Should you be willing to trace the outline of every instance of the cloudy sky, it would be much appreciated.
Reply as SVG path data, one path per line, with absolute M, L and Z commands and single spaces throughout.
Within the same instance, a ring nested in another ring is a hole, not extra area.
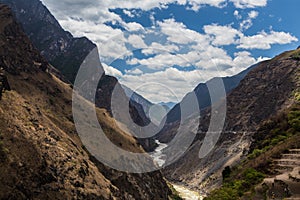
M 167 0 L 42 0 L 64 28 L 77 37 L 86 36 L 97 44 L 101 55 L 100 58 L 107 73 L 115 76 L 124 84 L 141 94 L 153 102 L 180 101 L 185 94 L 190 91 L 200 83 L 206 81 L 215 76 L 228 76 L 236 74 L 255 63 L 272 57 L 283 51 L 297 48 L 300 44 L 300 27 L 298 21 L 298 9 L 300 5 L 300 0 Z

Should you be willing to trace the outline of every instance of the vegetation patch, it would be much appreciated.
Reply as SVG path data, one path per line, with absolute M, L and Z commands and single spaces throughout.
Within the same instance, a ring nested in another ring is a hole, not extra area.
M 299 61 L 300 59 L 300 51 L 296 51 L 295 53 L 291 55 L 291 58 Z
M 297 132 L 298 131 L 299 133 L 300 129 L 300 110 L 296 108 L 294 108 L 290 111 L 292 112 L 289 112 L 288 117 L 288 122 L 291 127 L 292 127 L 293 131 Z
M 244 171 L 239 179 L 240 180 L 230 180 L 230 178 L 225 179 L 222 187 L 213 191 L 212 192 L 209 197 L 204 198 L 204 200 L 236 200 L 243 196 L 246 192 L 253 190 L 255 185 L 261 182 L 262 182 L 265 177 L 266 176 L 262 173 L 255 170 L 256 169 L 249 168 Z
M 254 137 L 254 141 L 250 148 L 250 152 L 248 155 L 248 159 L 253 159 L 257 157 L 263 153 L 269 150 L 273 147 L 283 142 L 294 135 L 300 132 L 300 104 L 298 100 L 289 110 L 288 112 L 280 114 L 264 124 L 257 133 Z M 299 97 L 295 94 L 295 98 Z
M 295 95 L 294 96 L 296 101 L 299 102 L 300 102 L 300 92 L 295 92 Z

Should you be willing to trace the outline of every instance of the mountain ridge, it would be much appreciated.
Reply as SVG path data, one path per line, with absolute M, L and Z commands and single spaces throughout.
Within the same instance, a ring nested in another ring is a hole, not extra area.
M 207 85 L 211 85 L 215 87 L 216 83 L 218 83 L 220 79 L 222 80 L 226 94 L 228 94 L 239 85 L 239 84 L 247 74 L 249 72 L 257 66 L 257 64 L 256 64 L 252 66 L 251 66 L 245 70 L 233 76 L 229 77 L 223 77 L 219 78 L 215 77 L 216 78 L 211 79 L 205 83 L 201 83 L 193 90 L 194 91 L 189 93 L 183 98 L 181 102 L 175 105 L 168 113 L 166 117 L 166 124 L 162 130 L 156 137 L 159 140 L 164 143 L 167 143 L 172 139 L 173 135 L 168 132 L 169 127 L 171 127 L 175 125 L 173 124 L 178 124 L 178 121 L 181 120 L 181 104 L 185 104 L 185 102 L 188 102 L 193 93 L 196 95 L 199 105 L 200 112 L 202 112 L 211 105 L 211 101 L 210 92 Z M 220 100 L 226 97 L 222 96 L 218 96 L 216 100 Z M 192 114 L 191 115 L 195 114 L 198 115 L 198 113 L 193 113 L 197 111 L 190 110 L 192 111 L 187 111 Z M 214 90 L 217 88 L 210 88 L 212 89 L 210 90 Z

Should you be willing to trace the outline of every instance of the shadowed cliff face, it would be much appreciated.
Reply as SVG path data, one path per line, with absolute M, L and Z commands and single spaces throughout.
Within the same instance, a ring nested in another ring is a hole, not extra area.
M 227 113 L 224 127 L 217 144 L 207 156 L 201 159 L 199 157 L 199 151 L 205 136 L 212 133 L 206 133 L 211 117 L 210 108 L 204 110 L 201 116 L 199 129 L 193 144 L 182 158 L 177 162 L 165 170 L 165 174 L 172 180 L 182 181 L 196 188 L 210 189 L 221 184 L 221 173 L 225 166 L 236 164 L 246 155 L 249 149 L 253 136 L 263 123 L 273 116 L 290 107 L 292 103 L 293 95 L 294 91 L 299 88 L 299 61 L 293 57 L 295 54 L 299 54 L 299 50 L 295 50 L 280 55 L 271 60 L 260 63 L 252 70 L 248 74 L 240 83 L 227 97 Z M 168 130 L 171 136 L 179 125 L 178 123 L 173 123 Z
M 85 58 L 96 46 L 96 45 L 86 38 L 75 38 L 68 32 L 64 31 L 57 21 L 43 4 L 38 0 L 1 0 L 0 2 L 9 5 L 12 9 L 18 21 L 23 26 L 24 30 L 34 45 L 48 61 L 48 62 L 54 66 L 71 82 L 75 81 L 76 74 L 81 64 Z
M 33 46 L 20 27 L 15 21 L 9 8 L 1 4 L 0 9 L 0 65 L 10 87 L 10 91 L 6 90 L 2 93 L 2 98 L 0 102 L 0 141 L 0 199 L 7 199 L 119 199 L 167 199 L 171 193 L 160 172 L 155 172 L 147 174 L 131 174 L 117 171 L 107 167 L 93 159 L 83 146 L 76 132 L 72 116 L 71 98 L 72 88 L 45 70 L 50 66 Z M 111 118 L 105 109 L 96 109 L 99 121 L 111 141 L 128 151 L 137 152 L 142 152 L 143 150 L 134 138 L 130 136 L 116 126 L 115 120 Z

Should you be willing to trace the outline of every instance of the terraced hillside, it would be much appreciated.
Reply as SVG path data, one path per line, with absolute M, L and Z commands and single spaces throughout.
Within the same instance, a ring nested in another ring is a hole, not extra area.
M 283 199 L 289 200 L 296 199 L 300 199 L 300 149 L 288 149 L 285 153 L 281 154 L 280 159 L 275 159 L 272 161 L 278 175 L 269 178 L 265 178 L 263 182 L 268 186 L 267 194 L 268 199 L 278 199 L 276 200 Z

